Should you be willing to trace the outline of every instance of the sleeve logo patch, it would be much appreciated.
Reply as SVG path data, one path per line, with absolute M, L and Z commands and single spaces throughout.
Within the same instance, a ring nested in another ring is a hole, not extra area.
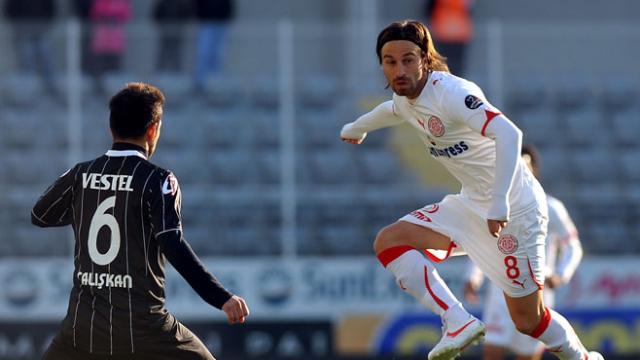
M 482 100 L 477 97 L 473 95 L 467 95 L 465 98 L 465 103 L 466 107 L 473 110 L 478 108 L 479 107 L 483 104 Z
M 174 197 L 177 192 L 179 187 L 176 177 L 171 173 L 170 173 L 165 180 L 162 189 L 163 194 L 168 195 L 166 194 L 170 194 Z

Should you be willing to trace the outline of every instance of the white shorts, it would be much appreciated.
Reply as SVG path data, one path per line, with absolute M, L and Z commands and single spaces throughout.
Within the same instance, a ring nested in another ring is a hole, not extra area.
M 488 289 L 482 316 L 486 326 L 486 330 L 485 343 L 505 348 L 510 350 L 517 355 L 530 356 L 536 353 L 544 350 L 544 344 L 536 339 L 521 333 L 517 330 L 509 314 L 502 290 L 497 285 L 490 283 Z M 546 306 L 553 307 L 553 292 L 548 289 L 544 291 L 544 299 Z
M 446 256 L 459 254 L 463 249 L 485 275 L 511 297 L 523 297 L 543 288 L 544 283 L 545 241 L 547 226 L 546 214 L 535 208 L 511 219 L 501 233 L 499 238 L 495 238 L 489 233 L 486 219 L 482 218 L 467 207 L 458 195 L 447 195 L 440 203 L 428 205 L 398 219 L 414 224 L 432 229 L 451 238 L 452 244 Z M 436 261 L 445 260 L 429 256 Z

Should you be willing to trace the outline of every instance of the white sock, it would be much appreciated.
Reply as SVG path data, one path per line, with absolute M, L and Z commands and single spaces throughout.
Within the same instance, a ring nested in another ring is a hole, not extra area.
M 563 316 L 551 309 L 546 308 L 545 313 L 537 329 L 531 335 L 546 344 L 547 350 L 560 359 L 565 360 L 585 360 L 588 353 L 580 341 L 571 325 Z
M 378 255 L 380 262 L 394 275 L 399 286 L 425 306 L 442 317 L 450 328 L 457 328 L 467 322 L 470 316 L 444 282 L 437 272 L 433 264 L 414 248 L 407 246 L 399 246 L 385 250 Z

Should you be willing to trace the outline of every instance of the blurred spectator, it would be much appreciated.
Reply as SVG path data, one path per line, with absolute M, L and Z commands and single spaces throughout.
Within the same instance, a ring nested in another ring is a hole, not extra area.
M 89 32 L 84 44 L 83 67 L 91 73 L 95 78 L 98 90 L 104 91 L 101 77 L 105 72 L 118 71 L 121 67 L 122 56 L 126 49 L 125 23 L 132 17 L 132 8 L 130 0 L 76 0 L 76 11 L 82 20 L 88 22 Z
M 196 0 L 196 17 L 198 21 L 197 46 L 196 53 L 196 63 L 194 83 L 196 91 L 201 91 L 204 87 L 205 82 L 208 75 L 219 71 L 221 66 L 221 54 L 224 43 L 227 27 L 234 14 L 234 6 L 231 0 Z
M 459 76 L 464 76 L 466 70 L 465 66 L 466 50 L 473 37 L 473 26 L 471 14 L 471 8 L 473 5 L 474 0 L 427 0 L 427 10 L 428 22 L 437 46 L 441 54 L 447 58 L 447 63 L 452 74 Z
M 36 72 L 41 76 L 46 89 L 51 93 L 55 93 L 55 88 L 53 80 L 53 74 L 54 68 L 50 40 L 46 35 L 50 30 L 52 21 L 55 15 L 55 7 L 54 0 L 7 0 L 5 4 L 5 14 L 13 29 L 13 37 L 18 70 L 28 72 Z
M 161 71 L 166 71 L 175 72 L 182 69 L 182 60 L 185 26 L 188 20 L 192 18 L 195 9 L 193 0 L 158 0 L 154 9 L 153 16 L 159 30 L 159 52 L 157 69 Z

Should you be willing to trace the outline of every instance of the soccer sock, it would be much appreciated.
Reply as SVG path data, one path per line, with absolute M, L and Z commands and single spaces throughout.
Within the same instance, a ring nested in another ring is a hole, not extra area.
M 433 264 L 417 250 L 410 246 L 397 246 L 385 250 L 379 253 L 378 258 L 382 265 L 394 275 L 400 288 L 415 298 L 422 304 L 443 318 L 452 329 L 463 325 L 469 319 L 470 315 L 452 293 L 437 272 Z
M 547 346 L 547 351 L 551 352 L 560 359 L 565 360 L 587 360 L 587 352 L 575 333 L 572 327 L 569 323 L 563 316 L 551 309 L 545 307 L 545 313 L 536 329 L 532 332 L 531 336 L 540 340 Z

